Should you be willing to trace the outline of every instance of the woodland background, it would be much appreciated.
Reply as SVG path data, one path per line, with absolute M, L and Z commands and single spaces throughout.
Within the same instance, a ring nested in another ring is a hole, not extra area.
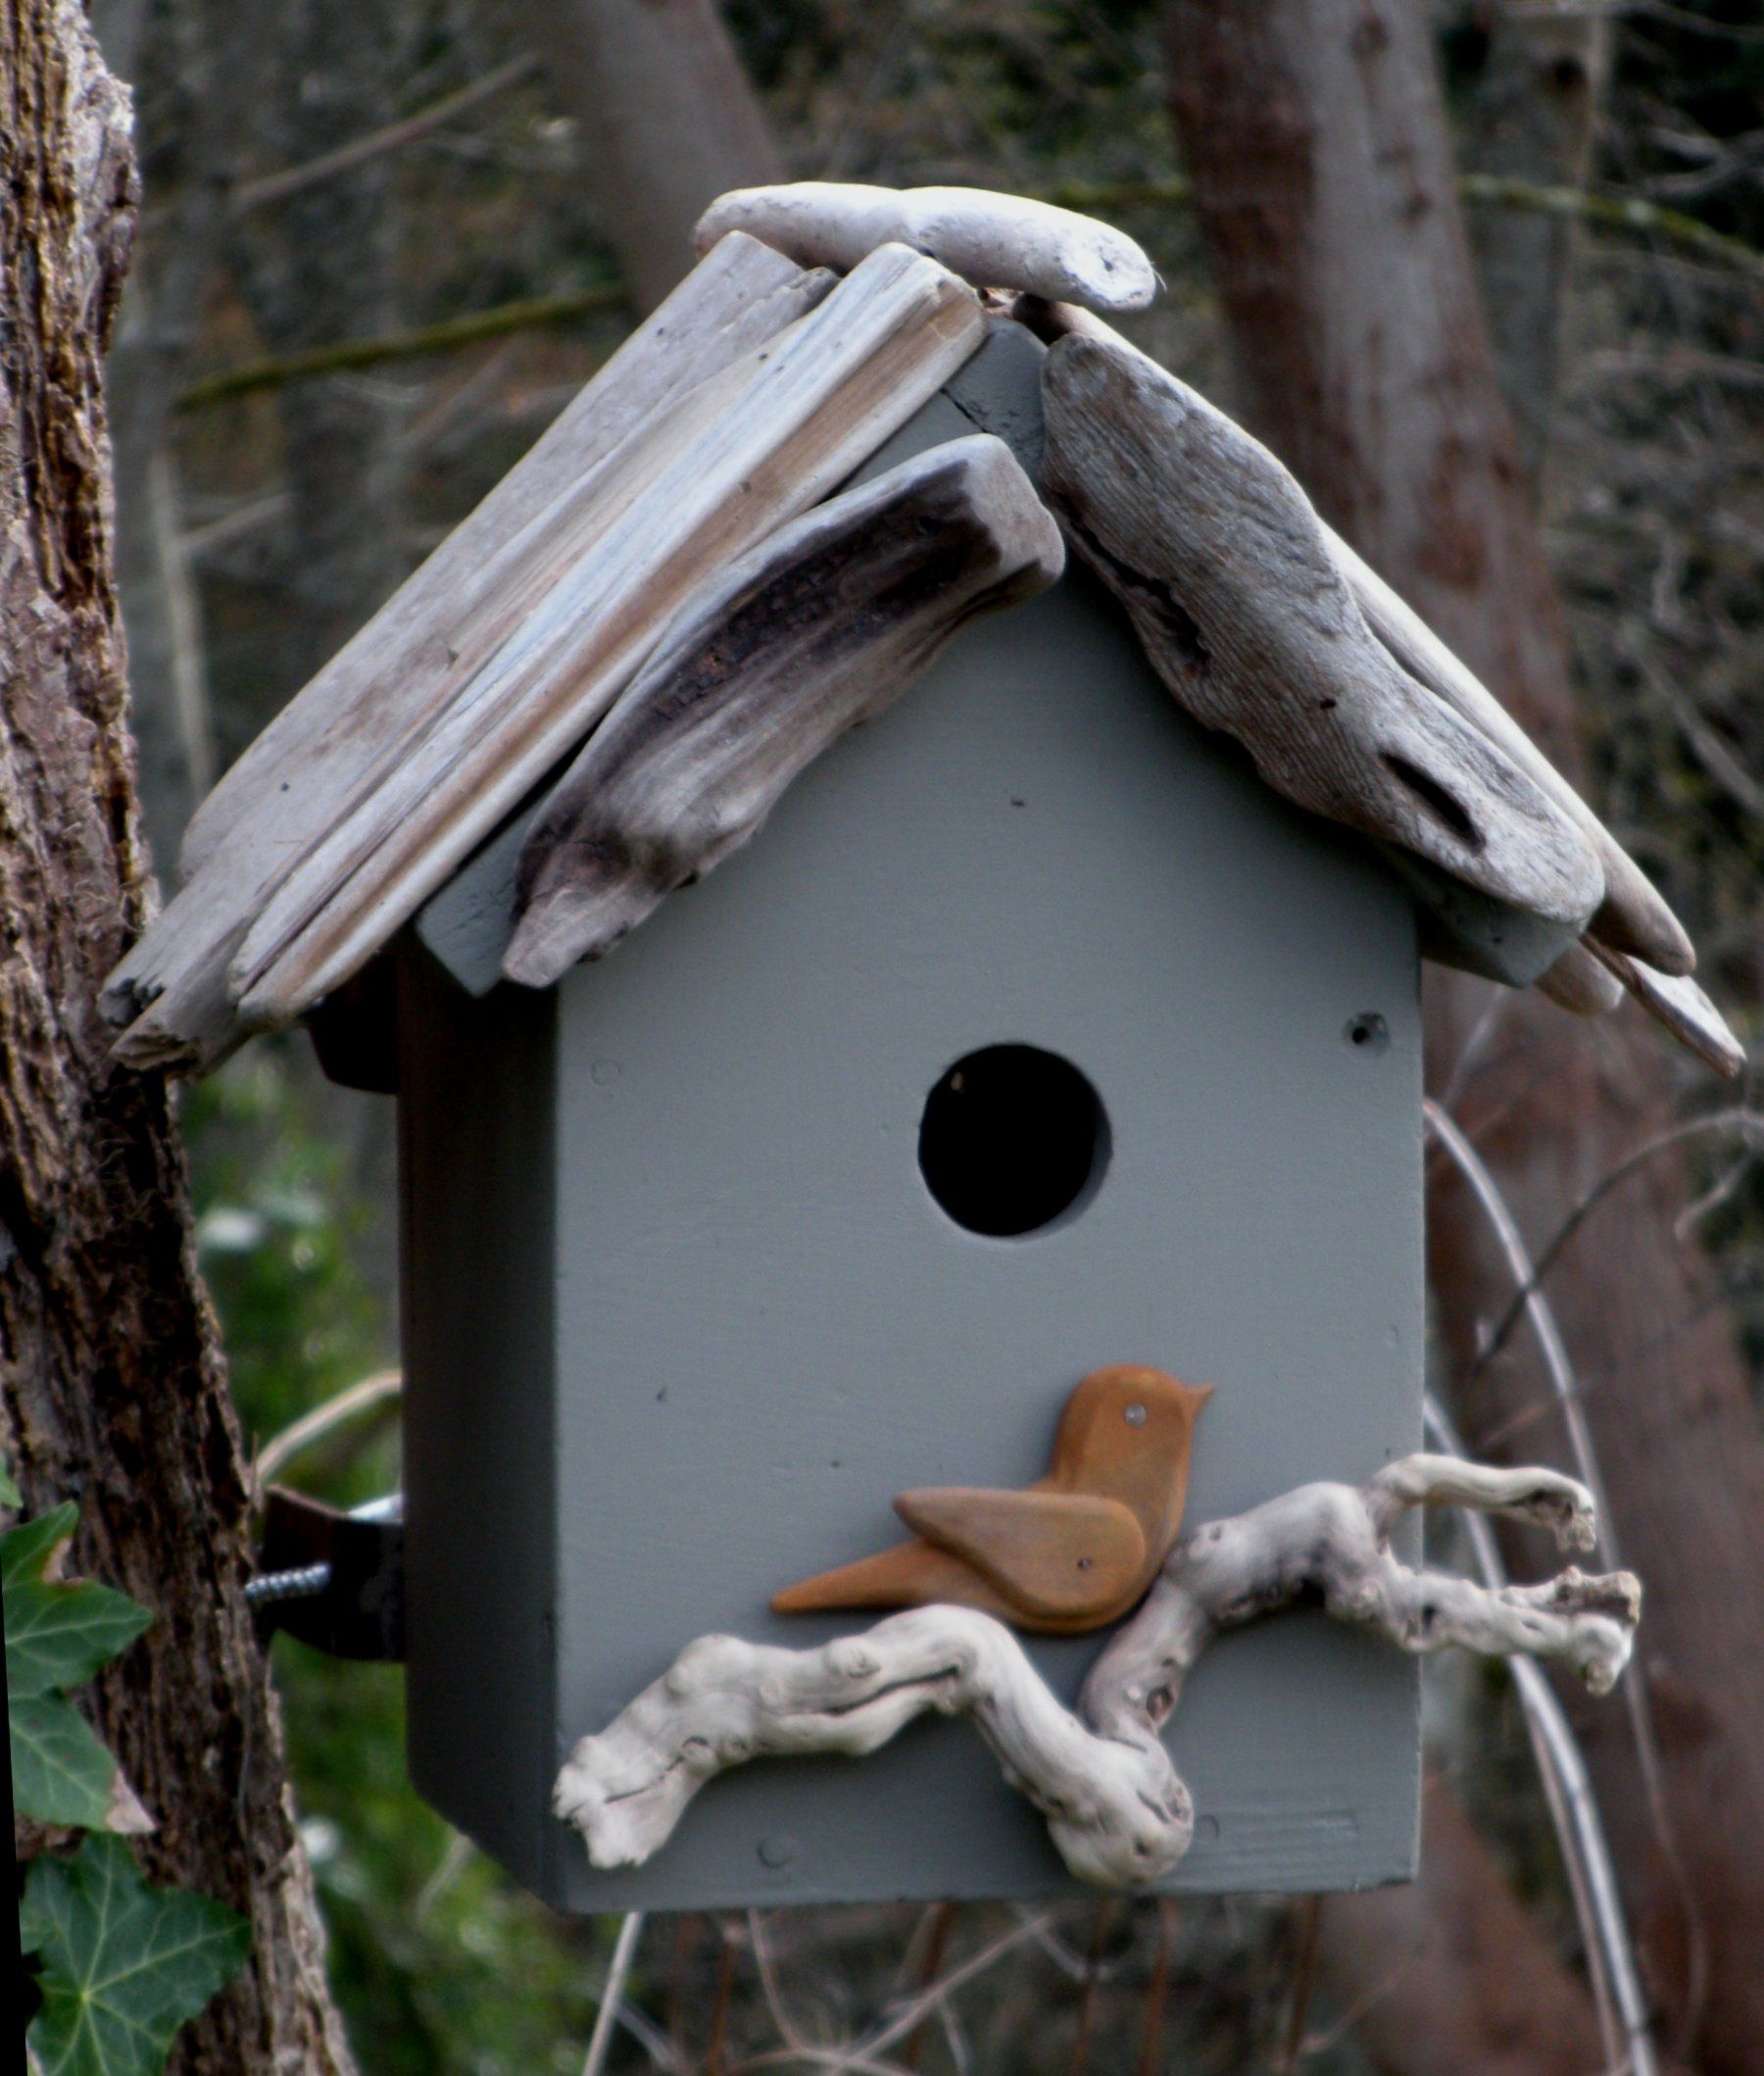
M 145 832 L 163 865 L 206 785 L 517 457 L 687 261 L 680 228 L 716 187 L 769 174 L 1000 186 L 1094 209 L 1145 243 L 1168 286 L 1135 337 L 1272 440 L 1326 511 L 1562 754 L 1692 928 L 1704 983 L 1747 1039 L 1764 1021 L 1764 16 L 1744 0 L 92 0 L 91 21 L 110 71 L 132 85 L 144 201 L 108 362 L 117 555 Z M 1625 1549 L 1652 1595 L 1634 1703 L 1582 1722 L 1664 2066 L 1737 2075 L 1764 2067 L 1764 1453 L 1755 1384 L 1764 1345 L 1764 1185 L 1748 1082 L 1722 1090 L 1634 1017 L 1594 1028 L 1460 982 L 1431 1002 L 1434 1089 L 1500 1176 L 1535 1253 L 1576 1218 L 1550 1278 Z M 1427 1674 L 1434 1778 L 1421 1887 L 1329 1905 L 1245 1900 L 657 1919 L 635 1947 L 610 2067 L 976 2070 L 1582 2071 L 1623 2065 L 1595 2025 L 1582 1933 L 1507 1674 L 1441 1663 Z M 397 1670 L 325 1661 L 283 1639 L 274 1650 L 299 1823 L 329 1940 L 329 1979 L 361 2066 L 401 2076 L 580 2069 L 618 1928 L 553 1920 L 416 1801 L 404 1776 Z M 397 1361 L 390 1104 L 330 1089 L 294 1037 L 259 1043 L 178 1101 L 201 1259 L 249 1447 Z M 1535 1343 L 1499 1329 L 1513 1283 L 1446 1163 L 1435 1177 L 1436 1385 L 1478 1451 L 1569 1460 Z M 285 1477 L 347 1504 L 397 1484 L 396 1403 L 383 1398 L 296 1458 Z M 1391 67 L 1351 176 L 1314 193 L 1292 171 L 1330 115 L 1335 62 Z M 1412 181 L 1419 229 L 1406 258 L 1369 245 L 1352 213 L 1389 175 Z M 230 2063 L 198 2028 L 177 2051 L 186 2066 L 255 2066 L 299 2025 L 241 2003 L 254 2055 Z M 55 1483 L 18 1394 L 7 1409 L 27 1491 Z M 1483 297 L 1451 272 L 1460 195 Z M 117 1676 L 99 1705 L 122 1735 L 141 1697 Z M 1461 180 L 1438 178 L 1434 76 Z M 1484 319 L 1513 428 L 1481 388 Z M 307 2016 L 336 2069 L 348 2064 L 327 2018 Z M 263 2004 L 323 2002 L 301 1980 Z M 168 1841 L 198 1871 L 219 1849 Z

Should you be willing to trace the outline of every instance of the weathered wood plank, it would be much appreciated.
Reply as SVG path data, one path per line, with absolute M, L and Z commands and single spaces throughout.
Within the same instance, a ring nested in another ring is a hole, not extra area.
M 1142 354 L 1118 342 L 1069 335 L 1052 349 L 1042 371 L 1048 446 L 1043 484 L 1074 543 L 1124 605 L 1159 676 L 1192 715 L 1243 742 L 1266 781 L 1303 807 L 1412 852 L 1483 893 L 1546 920 L 1583 925 L 1603 890 L 1598 863 L 1573 823 L 1500 750 L 1408 676 L 1371 633 L 1327 549 L 1316 517 L 1289 472 L 1243 429 Z
M 1403 667 L 1495 744 L 1573 819 L 1597 857 L 1605 882 L 1603 896 L 1590 926 L 1591 935 L 1611 948 L 1643 959 L 1664 971 L 1687 974 L 1694 967 L 1695 951 L 1681 922 L 1640 867 L 1496 698 L 1416 614 L 1347 543 L 1325 526 L 1328 546 L 1374 633 Z
M 1500 748 L 1575 822 L 1597 857 L 1606 886 L 1591 926 L 1591 935 L 1668 973 L 1689 974 L 1694 967 L 1694 950 L 1682 924 L 1637 865 L 1493 693 L 1403 600 L 1320 518 L 1323 540 L 1373 632 L 1422 687 L 1439 697 Z M 1051 342 L 1073 334 L 1111 343 L 1132 354 L 1138 351 L 1099 317 L 1075 304 L 1021 298 L 1016 315 L 1039 335 Z
M 710 398 L 710 380 L 746 360 L 831 290 L 830 274 L 808 275 L 757 240 L 727 239 L 588 384 L 563 417 L 370 621 L 276 718 L 209 797 L 185 842 L 190 881 L 109 978 L 103 1008 L 114 1023 L 137 1022 L 118 1051 L 132 1063 L 179 1066 L 219 1056 L 236 1033 L 224 972 L 256 907 L 340 814 L 378 783 L 385 762 L 469 677 L 542 592 L 691 424 L 687 403 Z
M 956 630 L 978 615 L 1033 595 L 1057 579 L 1065 559 L 1059 530 L 1003 442 L 978 433 L 921 455 L 811 511 L 703 587 L 545 803 L 523 845 L 517 883 L 518 923 L 502 969 L 511 980 L 546 987 L 580 959 L 601 957 L 676 888 L 705 874 L 754 835 L 791 781 L 839 735 L 896 700 Z
M 1571 945 L 1534 983 L 1542 994 L 1571 1013 L 1586 1016 L 1608 1014 L 1623 1002 L 1624 988 L 1583 941 Z
M 209 794 L 190 823 L 180 856 L 180 875 L 188 880 L 243 816 L 277 807 L 279 780 L 368 697 L 382 709 L 389 696 L 419 707 L 427 680 L 446 667 L 447 648 L 435 638 L 437 620 L 457 610 L 463 586 L 479 593 L 491 587 L 513 540 L 634 432 L 693 388 L 809 311 L 834 284 L 829 272 L 805 272 L 774 249 L 738 233 L 721 242 L 592 377 L 547 430 L 374 617 L 258 737 Z
M 822 498 L 928 397 L 980 344 L 985 326 L 977 295 L 936 263 L 894 245 L 874 253 L 812 313 L 718 383 L 718 410 L 630 503 L 591 556 L 580 557 L 355 812 L 342 818 L 286 878 L 250 928 L 227 981 L 247 1029 L 287 1023 L 356 969 L 606 712 L 705 570 L 721 566 Z
M 848 271 L 884 243 L 899 242 L 924 253 L 977 286 L 1015 289 L 1107 313 L 1147 308 L 1156 294 L 1157 278 L 1149 257 L 1131 237 L 1093 218 L 1029 198 L 972 187 L 939 186 L 900 190 L 857 183 L 807 181 L 735 190 L 718 197 L 701 219 L 695 235 L 700 253 L 732 230 L 745 230 L 806 265 Z
M 1647 1013 L 1689 1050 L 1726 1078 L 1736 1078 L 1746 1064 L 1747 1053 L 1704 990 L 1690 976 L 1663 974 L 1638 960 L 1593 941 L 1589 948 Z

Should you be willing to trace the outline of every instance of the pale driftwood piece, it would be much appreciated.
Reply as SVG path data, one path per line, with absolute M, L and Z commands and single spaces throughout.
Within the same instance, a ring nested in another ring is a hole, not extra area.
M 706 570 L 721 566 L 822 498 L 920 407 L 982 342 L 985 323 L 975 292 L 933 261 L 888 245 L 848 275 L 816 310 L 757 354 L 738 385 L 721 378 L 720 410 L 619 516 L 618 523 L 555 586 L 363 808 L 333 828 L 271 898 L 232 963 L 227 981 L 246 1028 L 272 1028 L 291 1021 L 369 958 L 536 782 L 598 722 Z
M 977 188 L 946 186 L 898 190 L 865 184 L 808 181 L 729 191 L 712 203 L 699 222 L 695 237 L 701 254 L 719 237 L 738 229 L 768 242 L 801 264 L 848 271 L 884 243 L 899 242 L 924 253 L 977 286 L 1020 290 L 1099 311 L 1120 313 L 1145 309 L 1159 285 L 1151 261 L 1134 239 L 1096 219 L 1029 198 Z
M 1372 635 L 1326 548 L 1316 517 L 1289 472 L 1243 429 L 1151 361 L 1124 345 L 1071 335 L 1051 349 L 1042 371 L 1047 442 L 1044 486 L 1075 545 L 1124 606 L 1158 675 L 1189 713 L 1243 742 L 1266 781 L 1303 807 L 1413 852 L 1472 887 L 1530 914 L 1580 927 L 1603 891 L 1597 861 L 1572 822 L 1498 748 L 1416 683 Z
M 1597 856 L 1604 878 L 1604 895 L 1589 928 L 1594 938 L 1679 974 L 1694 968 L 1695 951 L 1684 926 L 1637 864 L 1495 697 L 1415 613 L 1346 542 L 1326 527 L 1328 545 L 1375 634 L 1407 670 L 1505 752 L 1574 820 Z
M 543 807 L 524 843 L 517 880 L 517 927 L 503 964 L 507 978 L 545 987 L 580 959 L 602 956 L 676 888 L 705 874 L 752 837 L 794 777 L 849 727 L 877 714 L 903 692 L 952 634 L 977 615 L 1036 594 L 1057 579 L 1065 557 L 1058 529 L 1005 445 L 989 435 L 973 435 L 921 455 L 807 514 L 702 587 Z
M 153 1011 L 119 1050 L 130 1063 L 180 1065 L 218 1056 L 236 1034 L 224 970 L 250 917 L 265 896 L 426 719 L 450 699 L 598 525 L 608 524 L 618 487 L 640 477 L 691 415 L 683 407 L 820 301 L 833 285 L 829 274 L 808 274 L 760 242 L 737 236 L 723 242 L 592 380 L 530 452 L 244 754 L 198 813 L 184 849 L 191 880 L 110 977 L 103 1008 L 118 1025 Z
M 1572 945 L 1534 982 L 1540 992 L 1568 1013 L 1588 1017 L 1612 1013 L 1624 998 L 1624 988 L 1584 941 Z
M 256 915 L 224 977 L 234 1013 L 201 1027 L 156 1004 L 123 1041 L 128 1057 L 212 1058 L 249 1030 L 289 1022 L 370 957 L 483 835 L 585 734 L 624 685 L 703 571 L 736 556 L 827 492 L 938 387 L 979 342 L 984 324 L 974 292 L 930 261 L 892 247 L 837 286 L 816 310 L 703 385 L 609 457 L 600 473 L 610 479 L 563 573 L 515 616 L 504 638 L 414 735 L 397 744 L 264 898 L 236 904 Z
M 1592 951 L 1621 986 L 1635 998 L 1642 1009 L 1689 1050 L 1726 1078 L 1737 1078 L 1747 1063 L 1746 1051 L 1705 991 L 1692 978 L 1663 974 L 1642 962 L 1596 943 L 1591 943 Z
M 1642 871 L 1498 700 L 1396 592 L 1319 518 L 1324 541 L 1374 634 L 1413 677 L 1494 743 L 1575 822 L 1596 855 L 1606 884 L 1592 925 L 1592 935 L 1671 974 L 1688 974 L 1694 968 L 1695 951 L 1682 924 Z M 1020 300 L 1015 315 L 1045 340 L 1081 336 L 1113 344 L 1130 353 L 1139 352 L 1102 319 L 1073 303 L 1054 303 L 1031 297 Z
M 1629 1657 L 1642 1598 L 1630 1573 L 1589 1577 L 1572 1567 L 1544 1585 L 1495 1589 L 1400 1563 L 1389 1547 L 1396 1522 L 1414 1506 L 1461 1506 L 1549 1528 L 1562 1548 L 1590 1549 L 1595 1539 L 1592 1497 L 1578 1482 L 1546 1469 L 1494 1469 L 1425 1454 L 1392 1463 L 1359 1489 L 1333 1483 L 1306 1485 L 1234 1518 L 1200 1526 L 1181 1538 L 1144 1605 L 1102 1654 L 1070 1712 L 1050 1693 L 1010 1629 L 979 1610 L 936 1606 L 886 1618 L 865 1632 L 800 1653 L 718 1635 L 698 1639 L 604 1730 L 579 1742 L 556 1782 L 555 1811 L 579 1829 L 596 1867 L 640 1864 L 662 1848 L 698 1791 L 719 1772 L 758 1756 L 874 1752 L 920 1713 L 969 1714 L 1014 1785 L 1046 1815 L 1054 1844 L 1074 1875 L 1108 1889 L 1137 1889 L 1167 1875 L 1189 1849 L 1196 1819 L 1191 1798 L 1160 1740 L 1189 1671 L 1216 1634 L 1307 1595 L 1318 1595 L 1334 1617 L 1368 1628 L 1415 1655 L 1454 1645 L 1492 1656 L 1527 1655 L 1563 1663 L 1594 1694 L 1608 1693 Z
M 395 701 L 421 706 L 425 683 L 445 667 L 449 618 L 459 611 L 462 585 L 481 591 L 516 536 L 563 494 L 570 491 L 645 421 L 662 416 L 686 393 L 808 313 L 834 285 L 829 272 L 805 272 L 764 243 L 737 234 L 713 249 L 658 310 L 625 340 L 534 444 L 375 616 L 256 739 L 200 805 L 185 835 L 179 863 L 182 878 L 190 878 L 243 816 L 292 810 L 277 791 L 280 780 L 347 716 L 370 702 L 378 714 Z

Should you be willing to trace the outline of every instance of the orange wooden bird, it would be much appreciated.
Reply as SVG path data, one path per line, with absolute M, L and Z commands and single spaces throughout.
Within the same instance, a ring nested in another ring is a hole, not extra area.
M 1152 1367 L 1123 1363 L 1086 1375 L 1068 1400 L 1058 1424 L 1049 1473 L 1023 1491 L 940 1486 L 902 1493 L 892 1504 L 916 1539 L 798 1583 L 773 1597 L 778 1612 L 908 1606 L 942 1603 L 980 1608 L 1026 1631 L 1077 1634 L 1114 1623 L 1142 1599 L 1176 1540 L 1182 1518 L 1195 1422 L 1213 1387 L 1191 1387 Z

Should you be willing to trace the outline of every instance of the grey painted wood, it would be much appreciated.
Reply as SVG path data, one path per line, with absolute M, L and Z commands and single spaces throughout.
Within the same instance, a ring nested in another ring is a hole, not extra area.
M 551 1082 L 556 998 L 510 988 L 473 1003 L 408 938 L 399 956 L 400 1159 L 404 1478 L 407 1495 L 407 1690 L 410 1765 L 418 1789 L 527 1884 L 543 1886 L 553 1847 L 547 1804 L 534 1788 L 551 1761 L 554 1678 L 553 1622 L 556 1533 L 553 1428 L 557 1346 L 552 1300 L 555 1204 Z
M 968 630 L 894 710 L 841 742 L 795 785 L 752 847 L 549 996 L 428 990 L 406 1047 L 413 1311 L 445 1315 L 409 1336 L 413 1565 L 433 1562 L 456 1522 L 475 1547 L 504 1508 L 527 1508 L 503 1603 L 460 1586 L 479 1550 L 456 1551 L 445 1589 L 413 1578 L 412 1739 L 423 1792 L 557 1904 L 579 1910 L 1068 1891 L 1040 1821 L 962 1723 L 924 1722 L 867 1761 L 770 1762 L 712 1784 L 652 1866 L 597 1876 L 573 1835 L 542 1814 L 561 1759 L 708 1628 L 787 1644 L 823 1640 L 854 1623 L 769 1614 L 772 1589 L 892 1539 L 891 1494 L 918 1484 L 1024 1482 L 1042 1469 L 1055 1414 L 1078 1375 L 1106 1360 L 1145 1359 L 1219 1389 L 1200 1427 L 1189 1517 L 1236 1510 L 1316 1475 L 1355 1479 L 1418 1443 L 1422 1349 L 1419 971 L 1408 899 L 1363 849 L 1269 794 L 1235 751 L 1177 711 L 1093 581 L 1071 573 L 1047 597 Z M 1177 1890 L 1319 1890 L 1405 1877 L 1415 1858 L 1419 1756 L 1415 1668 L 1387 1647 L 1301 1613 L 1228 1637 L 1199 1667 L 1171 1734 L 1201 1819 Z M 1048 1232 L 1004 1242 L 962 1232 L 933 1203 L 915 1164 L 918 1118 L 930 1087 L 963 1052 L 1013 1039 L 1061 1053 L 1091 1077 L 1110 1116 L 1111 1158 L 1089 1204 Z M 1100 1644 L 1037 1643 L 1036 1661 L 1071 1697 Z M 555 1621 L 556 1674 L 534 1679 L 532 1622 Z M 556 1517 L 555 1600 L 537 1548 Z M 1379 1016 L 1385 1042 L 1355 1046 L 1350 1028 Z M 556 1143 L 526 1153 L 548 1102 Z M 919 429 L 946 436 L 943 399 Z

